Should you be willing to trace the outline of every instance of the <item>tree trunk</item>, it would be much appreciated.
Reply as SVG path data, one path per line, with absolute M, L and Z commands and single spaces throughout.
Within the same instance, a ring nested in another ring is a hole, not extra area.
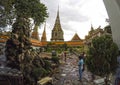
M 10 68 L 15 68 L 20 70 L 20 64 L 24 56 L 20 56 L 20 55 L 25 53 L 26 51 L 26 50 L 30 49 L 31 45 L 31 43 L 29 39 L 30 37 L 30 31 L 29 24 L 29 20 L 24 18 L 17 18 L 16 22 L 14 23 L 12 27 L 13 29 L 10 37 L 7 41 L 6 44 L 6 49 L 5 51 L 7 59 L 7 66 L 12 67 Z

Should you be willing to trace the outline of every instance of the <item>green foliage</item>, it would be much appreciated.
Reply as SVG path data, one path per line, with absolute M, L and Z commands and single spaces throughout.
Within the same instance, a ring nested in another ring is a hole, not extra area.
M 18 20 L 15 18 L 22 18 L 20 17 L 24 18 L 29 19 L 27 18 L 32 18 L 34 20 L 34 24 L 38 25 L 43 22 L 45 21 L 46 17 L 48 17 L 48 13 L 46 11 L 47 9 L 45 5 L 43 4 L 38 0 L 3 0 L 5 1 L 1 0 L 0 3 L 0 7 L 1 11 L 0 9 L 0 14 L 2 21 L 0 19 L 1 26 L 4 26 L 9 23 L 5 23 L 8 22 L 9 22 L 10 24 L 11 20 L 15 19 L 13 20 Z M 13 21 L 11 22 L 16 22 L 14 21 Z
M 67 51 L 68 49 L 68 47 L 66 43 L 59 45 L 55 45 L 55 43 L 53 42 L 49 42 L 46 47 L 46 51 L 48 52 L 52 52 L 50 51 L 55 50 L 57 53 L 61 53 L 63 51 Z
M 118 48 L 117 46 L 113 41 L 111 37 L 112 36 L 104 35 L 106 36 L 97 37 L 92 40 L 92 45 L 93 46 L 89 47 L 88 55 L 89 54 L 86 60 L 87 66 L 90 71 L 95 74 L 100 76 L 104 76 L 114 72 L 116 70 L 117 62 Z
M 59 57 L 55 56 L 54 57 L 53 55 L 51 60 L 55 63 L 58 64 L 59 62 Z
M 51 62 L 50 64 L 49 60 L 44 60 L 45 65 L 44 66 L 45 69 L 50 71 L 51 69 Z
M 72 49 L 72 53 L 73 52 L 76 54 L 81 54 L 84 50 L 83 46 L 78 46 L 70 49 Z
M 64 50 L 67 51 L 67 44 L 65 42 L 63 45 Z
M 47 71 L 43 68 L 34 68 L 32 72 L 32 75 L 33 77 L 38 79 L 40 77 L 44 77 L 47 73 Z
M 1 29 L 4 28 L 2 29 L 7 29 L 3 27 L 6 27 L 8 25 L 12 25 L 13 24 L 13 20 L 16 16 L 15 15 L 15 10 L 13 8 L 13 2 L 16 0 L 0 0 L 0 25 Z

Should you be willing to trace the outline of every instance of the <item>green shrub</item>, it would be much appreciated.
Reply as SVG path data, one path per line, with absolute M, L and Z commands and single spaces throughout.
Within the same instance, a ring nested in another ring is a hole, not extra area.
M 34 68 L 32 72 L 32 75 L 33 77 L 39 79 L 37 78 L 42 77 L 46 76 L 47 72 L 44 68 L 40 67 L 42 68 Z
M 114 73 L 116 69 L 117 65 L 117 61 L 118 49 L 117 45 L 114 43 L 111 37 L 112 36 L 104 35 L 106 36 L 97 37 L 92 40 L 92 45 L 90 48 L 89 46 L 88 57 L 86 58 L 86 62 L 88 69 L 89 70 L 94 74 L 101 76 L 109 75 L 110 73 Z
M 53 55 L 51 60 L 55 63 L 58 64 L 59 62 L 59 57 L 55 56 L 54 57 Z
M 50 71 L 51 69 L 51 62 L 50 64 L 49 60 L 44 60 L 45 65 L 44 66 L 45 69 Z

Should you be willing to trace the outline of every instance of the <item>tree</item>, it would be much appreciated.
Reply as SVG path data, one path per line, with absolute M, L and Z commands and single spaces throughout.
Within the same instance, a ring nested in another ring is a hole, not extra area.
M 1 23 L 4 23 L 0 25 L 4 26 L 7 25 L 6 21 L 12 21 L 13 25 L 12 23 L 12 31 L 10 39 L 7 41 L 6 46 L 6 55 L 8 60 L 11 61 L 13 61 L 8 63 L 11 64 L 13 62 L 16 62 L 17 63 L 15 67 L 16 67 L 20 68 L 19 63 L 20 63 L 19 61 L 19 57 L 18 59 L 19 54 L 22 54 L 23 50 L 25 53 L 25 50 L 29 49 L 31 47 L 31 43 L 29 39 L 30 37 L 31 28 L 30 26 L 30 22 L 31 18 L 33 20 L 35 25 L 39 26 L 41 23 L 45 21 L 46 17 L 48 17 L 48 15 L 46 11 L 47 9 L 45 5 L 43 4 L 38 0 L 4 0 L 6 1 L 1 0 L 0 3 L 0 8 L 5 12 L 1 12 L 0 14 L 1 16 L 5 14 L 3 21 L 5 21 Z M 14 15 L 14 18 L 7 18 L 9 17 L 6 17 L 10 15 Z M 14 52 L 9 52 L 12 50 Z M 13 21 L 10 19 L 14 19 Z
M 8 0 L 10 1 L 6 0 L 4 1 L 2 0 L 0 2 L 0 30 L 8 30 L 9 27 L 11 27 L 9 26 L 13 24 L 15 17 L 16 17 L 14 13 L 16 13 L 13 11 L 15 11 L 12 7 L 11 9 L 11 4 L 13 0 Z
M 32 73 L 28 70 L 26 70 L 30 72 L 27 72 L 29 73 L 25 72 L 24 68 L 25 69 L 27 69 L 28 66 L 30 70 L 31 69 L 32 69 L 33 64 L 31 63 L 33 59 L 30 59 L 34 57 L 30 55 L 29 56 L 25 54 L 29 54 L 30 51 L 28 50 L 31 50 L 30 34 L 31 30 L 31 19 L 36 27 L 37 26 L 38 26 L 45 21 L 46 18 L 48 17 L 47 8 L 45 5 L 40 2 L 40 0 L 0 0 L 0 17 L 2 17 L 0 21 L 0 27 L 4 27 L 10 24 L 12 26 L 12 30 L 10 38 L 7 40 L 6 44 L 6 48 L 5 52 L 7 59 L 7 66 L 18 69 L 22 71 L 24 76 L 25 78 L 26 81 L 27 79 L 30 82 L 32 81 L 31 78 L 29 80 L 30 73 Z M 27 85 L 33 85 L 32 83 L 27 83 L 29 84 L 24 84 Z M 27 74 L 24 74 L 24 73 L 28 73 Z M 27 64 L 28 63 L 30 64 Z M 27 78 L 28 76 L 28 79 Z
M 94 74 L 97 75 L 105 77 L 103 76 L 106 76 L 107 78 L 110 73 L 114 73 L 116 69 L 117 65 L 117 61 L 118 49 L 117 45 L 114 43 L 111 37 L 112 36 L 104 35 L 106 36 L 97 37 L 92 40 L 92 45 L 93 46 L 89 47 L 89 51 L 88 52 L 89 56 L 88 56 L 86 61 L 88 69 Z

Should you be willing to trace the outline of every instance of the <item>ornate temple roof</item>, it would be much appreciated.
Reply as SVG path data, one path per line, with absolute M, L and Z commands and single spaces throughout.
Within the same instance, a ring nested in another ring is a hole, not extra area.
M 76 32 L 75 34 L 71 40 L 72 41 L 82 41 Z

